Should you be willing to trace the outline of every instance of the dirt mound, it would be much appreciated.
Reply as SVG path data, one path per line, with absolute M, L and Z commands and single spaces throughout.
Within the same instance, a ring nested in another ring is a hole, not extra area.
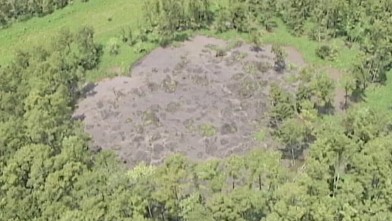
M 254 131 L 264 123 L 265 113 L 268 109 L 268 97 L 269 85 L 273 82 L 283 85 L 286 77 L 296 71 L 287 72 L 283 74 L 275 72 L 273 66 L 273 57 L 269 46 L 264 47 L 260 50 L 256 50 L 250 45 L 236 43 L 229 44 L 221 40 L 199 36 L 176 47 L 156 49 L 132 69 L 131 77 L 118 77 L 100 82 L 86 98 L 79 103 L 75 116 L 83 115 L 86 131 L 91 135 L 96 146 L 106 149 L 114 149 L 124 161 L 131 166 L 143 161 L 154 164 L 159 163 L 167 156 L 174 153 L 182 153 L 193 159 L 199 160 L 226 156 L 232 154 L 240 154 L 255 146 Z M 298 65 L 302 65 L 304 60 L 300 59 Z

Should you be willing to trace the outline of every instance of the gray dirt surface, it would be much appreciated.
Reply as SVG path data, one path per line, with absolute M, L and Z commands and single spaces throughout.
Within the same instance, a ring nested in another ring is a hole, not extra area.
M 176 47 L 160 48 L 155 50 L 134 66 L 130 77 L 117 77 L 99 82 L 86 98 L 80 101 L 74 116 L 84 116 L 85 130 L 92 136 L 93 146 L 116 151 L 122 160 L 131 167 L 143 161 L 149 164 L 159 164 L 168 156 L 174 153 L 182 153 L 194 160 L 202 160 L 225 157 L 234 154 L 242 154 L 255 147 L 261 145 L 254 140 L 254 132 L 265 123 L 269 104 L 268 94 L 271 83 L 277 83 L 290 90 L 294 89 L 284 82 L 288 76 L 298 72 L 294 68 L 282 74 L 274 71 L 273 64 L 273 56 L 270 46 L 263 46 L 260 50 L 256 50 L 250 45 L 245 44 L 229 47 L 227 42 L 213 38 L 198 36 Z M 293 66 L 301 66 L 305 64 L 301 56 L 296 50 L 287 50 L 289 63 L 293 61 Z M 226 48 L 222 57 L 217 51 Z

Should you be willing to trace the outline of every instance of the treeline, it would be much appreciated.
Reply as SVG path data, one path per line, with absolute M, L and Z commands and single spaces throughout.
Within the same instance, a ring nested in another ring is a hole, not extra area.
M 280 161 L 281 155 L 275 152 L 256 150 L 243 157 L 234 156 L 224 160 L 215 160 L 197 164 L 191 163 L 179 155 L 167 160 L 161 167 L 155 168 L 141 166 L 136 168 L 128 174 L 136 195 L 140 200 L 136 205 L 143 205 L 140 215 L 145 220 L 215 220 L 242 221 L 265 220 L 271 221 L 280 220 L 388 220 L 392 218 L 390 203 L 392 199 L 392 192 L 390 180 L 391 170 L 391 150 L 390 118 L 367 108 L 352 109 L 342 120 L 333 123 L 329 122 L 323 123 L 315 128 L 316 141 L 311 145 L 309 157 L 304 165 L 297 173 L 293 174 L 286 170 Z
M 5 0 L 0 0 L 0 28 L 5 27 L 11 23 L 15 21 L 28 19 L 32 17 L 39 16 L 43 16 L 49 14 L 70 4 L 74 2 L 73 0 L 11 0 L 13 1 Z M 83 2 L 87 2 L 89 0 L 80 0 Z
M 214 29 L 220 33 L 232 29 L 254 35 L 259 32 L 261 27 L 271 32 L 276 25 L 276 19 L 281 18 L 294 35 L 308 35 L 312 40 L 323 41 L 333 38 L 343 38 L 349 47 L 354 43 L 360 45 L 361 55 L 358 63 L 351 68 L 352 75 L 356 82 L 356 93 L 362 93 L 370 83 L 383 83 L 386 79 L 386 72 L 392 68 L 392 41 L 390 37 L 392 33 L 392 4 L 391 0 L 370 1 L 362 0 L 356 1 L 346 0 L 316 1 L 304 0 L 230 0 L 216 2 L 212 0 L 204 0 L 190 1 L 186 0 L 176 1 L 150 0 L 145 2 L 144 12 L 147 23 L 143 25 L 141 34 L 145 36 L 152 36 L 153 41 L 166 44 L 171 40 L 179 38 L 182 31 L 199 29 L 203 28 Z M 334 50 L 325 44 L 316 54 L 323 58 L 328 58 Z
M 77 98 L 81 95 L 80 88 L 86 71 L 95 67 L 99 62 L 102 52 L 101 46 L 94 42 L 94 33 L 91 28 L 85 27 L 75 34 L 65 29 L 50 43 L 28 50 L 22 50 L 17 52 L 14 60 L 8 65 L 0 69 L 0 212 L 0 220 L 32 220 L 43 216 L 42 220 L 58 220 L 68 204 L 70 192 L 75 191 L 74 182 L 83 171 L 88 171 L 94 164 L 87 150 L 87 139 L 80 127 L 71 120 L 74 105 Z

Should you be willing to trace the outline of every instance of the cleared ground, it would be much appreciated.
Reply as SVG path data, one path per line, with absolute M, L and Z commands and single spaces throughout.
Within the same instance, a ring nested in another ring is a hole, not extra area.
M 142 161 L 153 164 L 160 163 L 167 156 L 174 153 L 182 153 L 196 160 L 224 157 L 233 154 L 241 154 L 257 146 L 254 133 L 265 124 L 265 114 L 269 107 L 268 93 L 271 83 L 276 83 L 293 90 L 285 80 L 299 71 L 297 67 L 305 64 L 301 56 L 295 49 L 287 48 L 290 69 L 284 73 L 275 72 L 270 45 L 256 50 L 253 46 L 237 42 L 229 44 L 222 40 L 198 36 L 175 47 L 156 49 L 134 67 L 130 77 L 119 77 L 105 80 L 97 84 L 79 104 L 75 116 L 83 118 L 87 132 L 91 134 L 96 148 L 114 149 L 124 161 L 131 166 Z

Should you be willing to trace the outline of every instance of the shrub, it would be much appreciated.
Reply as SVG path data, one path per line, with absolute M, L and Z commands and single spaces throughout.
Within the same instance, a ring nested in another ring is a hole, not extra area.
M 216 51 L 216 55 L 214 56 L 219 57 L 224 57 L 227 53 L 226 49 L 222 48 L 218 48 Z
M 287 55 L 286 54 L 284 50 L 278 45 L 273 45 L 271 49 L 271 52 L 275 55 L 274 59 L 275 69 L 276 71 L 280 72 L 286 69 L 286 64 L 285 59 Z
M 132 45 L 134 42 L 133 33 L 131 28 L 129 27 L 125 28 L 122 28 L 121 30 L 120 37 L 122 42 L 124 43 L 128 43 Z
M 114 55 L 114 56 L 119 54 L 119 52 L 120 46 L 117 38 L 111 38 L 108 43 L 108 50 L 110 54 L 110 55 Z
M 327 45 L 322 45 L 316 49 L 316 55 L 322 59 L 324 60 L 326 59 L 330 60 L 334 60 L 336 54 L 336 50 L 331 47 Z

